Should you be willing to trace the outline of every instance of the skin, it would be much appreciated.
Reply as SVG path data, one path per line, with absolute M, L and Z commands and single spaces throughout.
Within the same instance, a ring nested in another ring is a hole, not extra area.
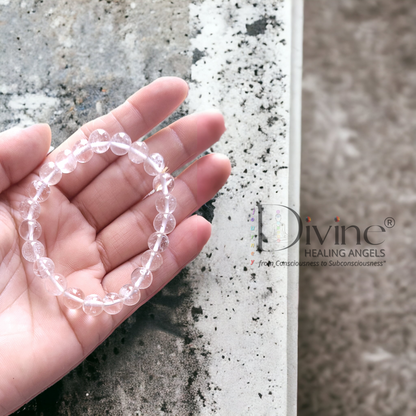
M 22 240 L 17 231 L 22 220 L 17 210 L 20 202 L 28 196 L 28 187 L 43 163 L 50 145 L 51 133 L 48 125 L 40 124 L 24 129 L 13 129 L 0 134 L 0 415 L 8 415 L 61 378 L 83 360 L 124 320 L 168 283 L 179 271 L 198 255 L 211 235 L 211 224 L 201 217 L 191 214 L 216 194 L 230 175 L 230 163 L 224 155 L 212 154 L 198 159 L 177 177 L 172 194 L 177 198 L 178 206 L 174 213 L 178 225 L 169 236 L 170 246 L 163 254 L 164 265 L 154 273 L 153 285 L 141 292 L 141 300 L 137 305 L 123 308 L 117 316 L 103 313 L 96 317 L 87 316 L 82 310 L 70 310 L 63 305 L 62 296 L 55 297 L 46 292 L 43 281 L 34 275 L 32 267 L 21 255 Z M 142 200 L 152 189 L 152 177 L 145 173 L 142 165 L 134 165 L 127 156 L 117 157 L 110 150 L 103 154 L 95 154 L 87 164 L 79 164 L 75 171 L 64 176 L 52 190 L 49 199 L 41 204 L 42 213 L 38 220 L 42 227 L 41 240 L 48 256 L 55 262 L 55 271 L 67 277 L 68 287 L 79 287 L 86 295 L 94 293 L 103 297 L 108 292 L 118 292 L 123 285 L 129 283 L 131 272 L 138 267 L 140 254 L 146 250 L 148 236 L 154 231 L 152 223 L 156 214 L 154 194 Z M 45 159 L 52 162 L 59 151 L 69 148 L 98 128 L 103 128 L 112 135 L 123 130 L 135 141 L 152 129 L 176 109 L 188 95 L 188 85 L 178 78 L 161 78 L 132 95 L 125 103 L 108 114 L 86 124 Z M 225 129 L 223 117 L 219 112 L 204 112 L 182 118 L 159 132 L 146 141 L 152 153 L 161 153 L 171 173 L 188 163 L 219 140 Z

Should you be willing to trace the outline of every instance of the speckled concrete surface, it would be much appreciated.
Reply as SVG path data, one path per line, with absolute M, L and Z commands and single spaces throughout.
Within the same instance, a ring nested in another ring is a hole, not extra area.
M 3 59 L 0 64 L 1 129 L 44 121 L 51 123 L 55 145 L 59 143 L 85 122 L 115 107 L 140 87 L 162 75 L 177 75 L 190 82 L 191 90 L 186 103 L 162 126 L 188 113 L 210 107 L 217 107 L 224 113 L 228 130 L 214 150 L 230 156 L 233 170 L 229 183 L 215 198 L 200 210 L 213 224 L 213 237 L 200 256 L 165 288 L 126 322 L 78 367 L 63 379 L 15 413 L 21 415 L 191 415 L 287 414 L 287 338 L 286 269 L 258 271 L 250 267 L 250 212 L 259 200 L 287 204 L 290 67 L 290 2 L 280 1 L 263 3 L 249 0 L 230 2 L 214 0 L 189 2 L 143 1 L 12 1 L 0 0 L 0 42 Z
M 212 414 L 213 410 L 224 415 L 255 414 L 287 414 L 287 336 L 287 285 L 287 269 L 258 269 L 258 261 L 265 258 L 263 252 L 250 256 L 251 213 L 258 201 L 288 204 L 288 141 L 290 70 L 288 46 L 290 42 L 290 4 L 282 2 L 229 4 L 216 0 L 190 5 L 191 24 L 198 33 L 191 41 L 192 47 L 199 50 L 199 59 L 192 67 L 191 75 L 195 85 L 190 94 L 190 110 L 198 110 L 212 106 L 222 109 L 226 120 L 227 135 L 217 148 L 229 157 L 233 166 L 232 176 L 214 203 L 215 208 L 214 227 L 218 234 L 209 242 L 204 250 L 209 257 L 200 256 L 191 267 L 192 272 L 202 269 L 208 270 L 214 279 L 201 279 L 195 283 L 195 300 L 203 306 L 203 315 L 195 326 L 208 336 L 209 344 L 203 338 L 199 342 L 206 347 L 212 358 L 209 367 L 211 383 L 214 388 L 205 394 L 207 407 L 201 414 Z M 207 81 L 217 79 L 213 85 Z M 250 266 L 250 259 L 256 262 Z
M 305 5 L 303 139 L 301 203 L 303 216 L 310 215 L 316 225 L 334 224 L 332 217 L 339 215 L 343 224 L 383 224 L 384 218 L 390 215 L 396 219 L 396 224 L 386 237 L 386 267 L 340 267 L 300 268 L 299 350 L 299 416 L 392 415 L 408 416 L 416 414 L 416 345 L 415 322 L 416 290 L 415 281 L 416 259 L 415 255 L 416 231 L 414 216 L 416 205 L 415 139 L 416 135 L 416 32 L 415 28 L 416 4 L 411 0 L 338 1 L 326 0 L 306 0 Z

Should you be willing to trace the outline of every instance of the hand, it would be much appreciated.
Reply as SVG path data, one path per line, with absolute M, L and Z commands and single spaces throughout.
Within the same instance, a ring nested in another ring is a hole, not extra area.
M 104 312 L 96 317 L 86 316 L 82 310 L 69 310 L 62 304 L 62 296 L 56 298 L 45 291 L 43 280 L 33 275 L 32 264 L 23 259 L 20 250 L 23 242 L 18 233 L 18 227 L 22 220 L 17 210 L 20 202 L 28 197 L 27 190 L 29 183 L 37 178 L 36 170 L 43 161 L 50 145 L 50 128 L 42 123 L 22 130 L 13 129 L 0 134 L 0 407 L 0 415 L 9 414 L 62 377 L 77 365 L 95 348 L 124 320 L 168 283 L 181 269 L 197 256 L 210 237 L 211 225 L 202 217 L 190 215 L 218 192 L 230 175 L 230 163 L 225 156 L 213 154 L 198 159 L 177 177 L 172 194 L 177 198 L 178 206 L 174 213 L 178 227 L 169 235 L 170 246 L 163 254 L 164 265 L 154 273 L 153 285 L 142 291 L 140 303 L 133 307 L 124 306 L 119 315 L 109 315 Z M 147 249 L 147 239 L 153 231 L 152 221 L 157 213 L 154 205 L 155 195 L 142 199 L 152 188 L 152 177 L 143 172 L 143 165 L 134 165 L 127 156 L 117 157 L 110 150 L 101 155 L 97 154 L 86 164 L 79 164 L 75 171 L 64 176 L 52 190 L 49 199 L 41 204 L 42 213 L 38 220 L 43 229 L 40 241 L 44 244 L 47 254 L 55 263 L 56 271 L 67 277 L 68 287 L 79 287 L 86 295 L 94 293 L 104 297 L 106 292 L 118 292 L 122 285 L 130 282 L 130 274 L 138 265 L 139 254 Z M 136 93 L 111 113 L 88 123 L 45 159 L 53 161 L 58 150 L 72 147 L 75 142 L 88 136 L 94 129 L 101 128 L 112 134 L 123 131 L 136 141 L 168 116 L 186 97 L 188 88 L 185 82 L 176 78 L 161 78 Z M 146 141 L 151 151 L 161 153 L 171 173 L 193 159 L 216 142 L 225 130 L 223 118 L 218 112 L 206 112 L 185 117 L 160 131 Z

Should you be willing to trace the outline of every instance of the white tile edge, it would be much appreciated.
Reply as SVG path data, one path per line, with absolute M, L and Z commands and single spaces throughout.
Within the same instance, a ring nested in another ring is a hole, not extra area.
M 300 176 L 301 154 L 301 117 L 302 83 L 303 39 L 303 0 L 292 0 L 291 15 L 291 79 L 290 98 L 289 163 L 290 168 L 289 175 L 289 206 L 299 213 L 300 203 Z M 298 309 L 299 267 L 288 267 L 287 276 L 287 412 L 287 416 L 295 416 L 297 412 L 297 362 L 298 356 L 297 352 L 298 346 Z M 299 261 L 299 245 L 297 244 L 289 249 L 288 257 L 293 261 Z

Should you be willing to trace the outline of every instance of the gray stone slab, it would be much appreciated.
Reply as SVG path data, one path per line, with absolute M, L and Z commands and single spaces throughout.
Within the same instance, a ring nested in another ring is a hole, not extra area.
M 232 162 L 232 175 L 224 188 L 198 212 L 213 223 L 212 238 L 199 257 L 181 272 L 171 283 L 116 330 L 94 353 L 63 379 L 15 413 L 21 415 L 151 415 L 164 414 L 187 415 L 295 414 L 296 393 L 297 268 L 258 268 L 259 260 L 271 260 L 264 252 L 251 255 L 251 213 L 258 202 L 298 206 L 298 142 L 299 104 L 291 114 L 291 102 L 298 100 L 299 94 L 291 97 L 292 78 L 299 82 L 300 49 L 292 56 L 292 6 L 299 10 L 295 33 L 299 33 L 301 2 L 279 1 L 262 3 L 246 0 L 236 2 L 218 1 L 99 1 L 16 1 L 0 0 L 0 46 L 3 58 L 0 64 L 0 124 L 2 129 L 47 121 L 52 127 L 54 145 L 59 144 L 83 124 L 120 104 L 137 89 L 163 75 L 177 75 L 188 81 L 192 89 L 185 104 L 157 129 L 186 114 L 214 107 L 225 115 L 227 130 L 220 143 L 210 150 L 226 154 Z M 283 250 L 274 260 L 288 260 L 288 252 Z M 293 76 L 291 61 L 295 57 L 298 67 Z M 290 254 L 292 260 L 298 258 L 295 252 Z
M 416 177 L 416 99 L 416 35 L 415 30 L 416 2 L 404 0 L 368 2 L 357 1 L 337 2 L 330 0 L 313 0 L 305 3 L 304 84 L 302 191 L 302 211 L 321 229 L 326 229 L 335 215 L 340 216 L 342 225 L 356 224 L 362 230 L 372 224 L 388 225 L 387 217 L 395 218 L 395 227 L 386 230 L 384 242 L 376 248 L 384 250 L 385 258 L 355 257 L 357 261 L 384 260 L 383 267 L 348 266 L 342 267 L 301 268 L 300 280 L 299 341 L 299 412 L 300 416 L 329 415 L 372 415 L 383 416 L 416 414 L 416 353 L 415 313 L 416 301 L 415 271 L 416 224 L 414 220 Z M 358 247 L 351 242 L 345 248 L 371 248 L 363 243 Z M 307 246 L 301 245 L 302 258 Z

